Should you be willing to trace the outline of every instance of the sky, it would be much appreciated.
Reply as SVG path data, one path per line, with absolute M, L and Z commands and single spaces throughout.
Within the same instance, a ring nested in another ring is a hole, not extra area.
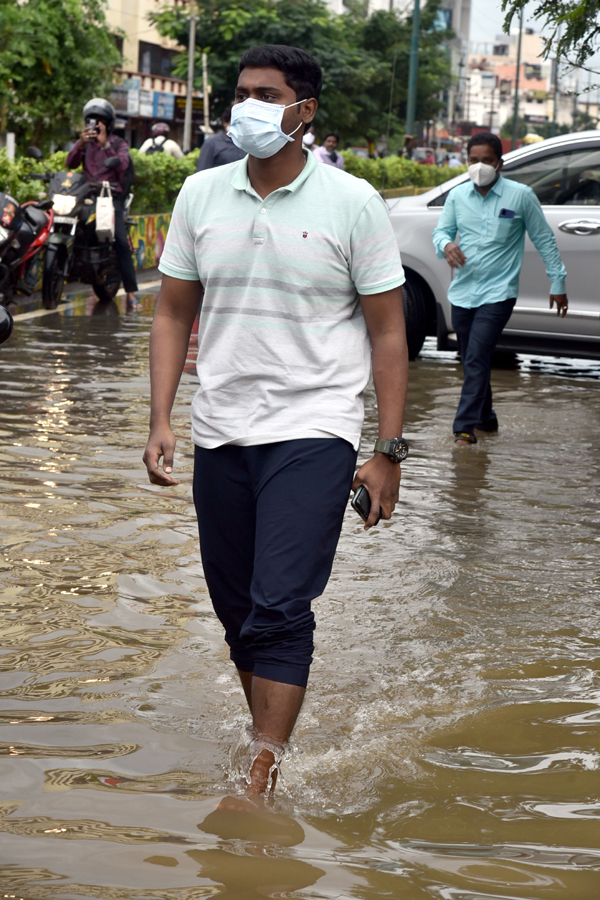
M 502 27 L 504 16 L 501 10 L 501 0 L 471 0 L 471 31 L 470 38 L 472 42 L 487 42 L 494 41 L 497 35 L 502 34 Z M 532 12 L 536 4 L 530 1 L 529 6 L 531 13 L 526 9 L 524 17 L 524 27 L 531 27 L 537 32 L 541 31 L 541 23 L 535 20 Z M 597 53 L 587 64 L 600 71 L 600 53 Z M 579 77 L 580 87 L 587 85 L 588 73 L 582 73 Z M 590 99 L 597 102 L 600 92 L 596 90 L 591 93 Z M 595 76 L 592 83 L 600 86 L 600 76 Z M 518 20 L 514 18 L 512 27 L 516 30 Z M 586 100 L 587 94 L 580 96 L 580 100 Z

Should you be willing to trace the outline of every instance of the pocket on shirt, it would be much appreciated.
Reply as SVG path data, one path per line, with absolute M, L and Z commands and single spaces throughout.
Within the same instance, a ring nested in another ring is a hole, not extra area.
M 511 218 L 497 217 L 495 221 L 495 227 L 492 227 L 492 240 L 499 242 L 505 242 L 514 233 L 519 230 L 521 221 L 520 217 L 515 216 Z

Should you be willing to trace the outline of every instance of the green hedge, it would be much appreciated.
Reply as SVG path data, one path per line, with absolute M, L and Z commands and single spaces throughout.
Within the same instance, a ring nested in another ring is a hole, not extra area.
M 345 162 L 345 170 L 351 174 L 366 180 L 378 190 L 409 186 L 420 187 L 434 187 L 447 181 L 466 171 L 466 167 L 452 168 L 421 164 L 405 158 L 396 156 L 374 159 L 360 158 L 350 151 L 344 151 L 342 155 Z
M 178 193 L 186 178 L 195 172 L 198 151 L 193 152 L 179 161 L 164 153 L 147 155 L 132 149 L 131 154 L 134 163 L 136 175 L 133 190 L 135 199 L 132 208 L 132 213 L 138 215 L 167 212 L 171 211 Z M 59 151 L 40 163 L 25 157 L 20 157 L 13 161 L 9 161 L 4 150 L 0 150 L 0 188 L 11 194 L 20 202 L 37 199 L 47 191 L 47 185 L 37 180 L 29 181 L 27 177 L 33 173 L 43 173 L 48 169 L 53 172 L 66 168 L 67 152 Z
M 187 176 L 195 172 L 198 150 L 178 161 L 165 153 L 147 155 L 132 149 L 131 154 L 135 165 L 136 175 L 133 191 L 135 196 L 131 213 L 139 215 L 171 212 L 178 193 Z M 381 159 L 363 159 L 346 150 L 343 154 L 346 171 L 369 182 L 378 190 L 407 186 L 432 187 L 442 183 L 465 171 L 465 167 L 452 169 L 420 164 L 397 156 L 392 156 Z M 43 173 L 47 168 L 54 172 L 66 168 L 66 153 L 61 150 L 42 162 L 21 157 L 12 162 L 7 159 L 6 153 L 3 149 L 0 153 L 0 189 L 7 190 L 20 202 L 37 199 L 48 187 L 39 181 L 28 181 L 27 176 L 34 172 Z

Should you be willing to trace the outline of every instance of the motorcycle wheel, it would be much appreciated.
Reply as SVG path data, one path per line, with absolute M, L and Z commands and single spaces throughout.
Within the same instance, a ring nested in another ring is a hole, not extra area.
M 64 284 L 64 273 L 62 261 L 58 252 L 47 252 L 44 263 L 42 287 L 42 302 L 45 309 L 54 309 L 57 307 L 62 295 Z
M 91 283 L 91 287 L 98 298 L 101 302 L 111 302 L 118 292 L 121 282 L 121 276 L 116 266 L 107 272 L 102 282 L 95 281 Z

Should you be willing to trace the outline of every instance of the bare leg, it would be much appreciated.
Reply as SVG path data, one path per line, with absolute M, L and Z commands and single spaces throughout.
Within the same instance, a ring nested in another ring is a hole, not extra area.
M 253 723 L 257 737 L 269 740 L 276 744 L 282 744 L 289 739 L 304 699 L 305 688 L 299 686 L 273 681 L 255 676 L 252 679 L 251 707 L 253 716 Z M 262 749 L 253 763 L 250 774 L 250 792 L 257 794 L 263 793 L 267 787 L 269 771 L 275 760 L 274 753 L 267 749 Z
M 253 675 L 252 671 L 244 671 L 237 669 L 238 673 L 251 714 L 252 712 L 252 683 Z

